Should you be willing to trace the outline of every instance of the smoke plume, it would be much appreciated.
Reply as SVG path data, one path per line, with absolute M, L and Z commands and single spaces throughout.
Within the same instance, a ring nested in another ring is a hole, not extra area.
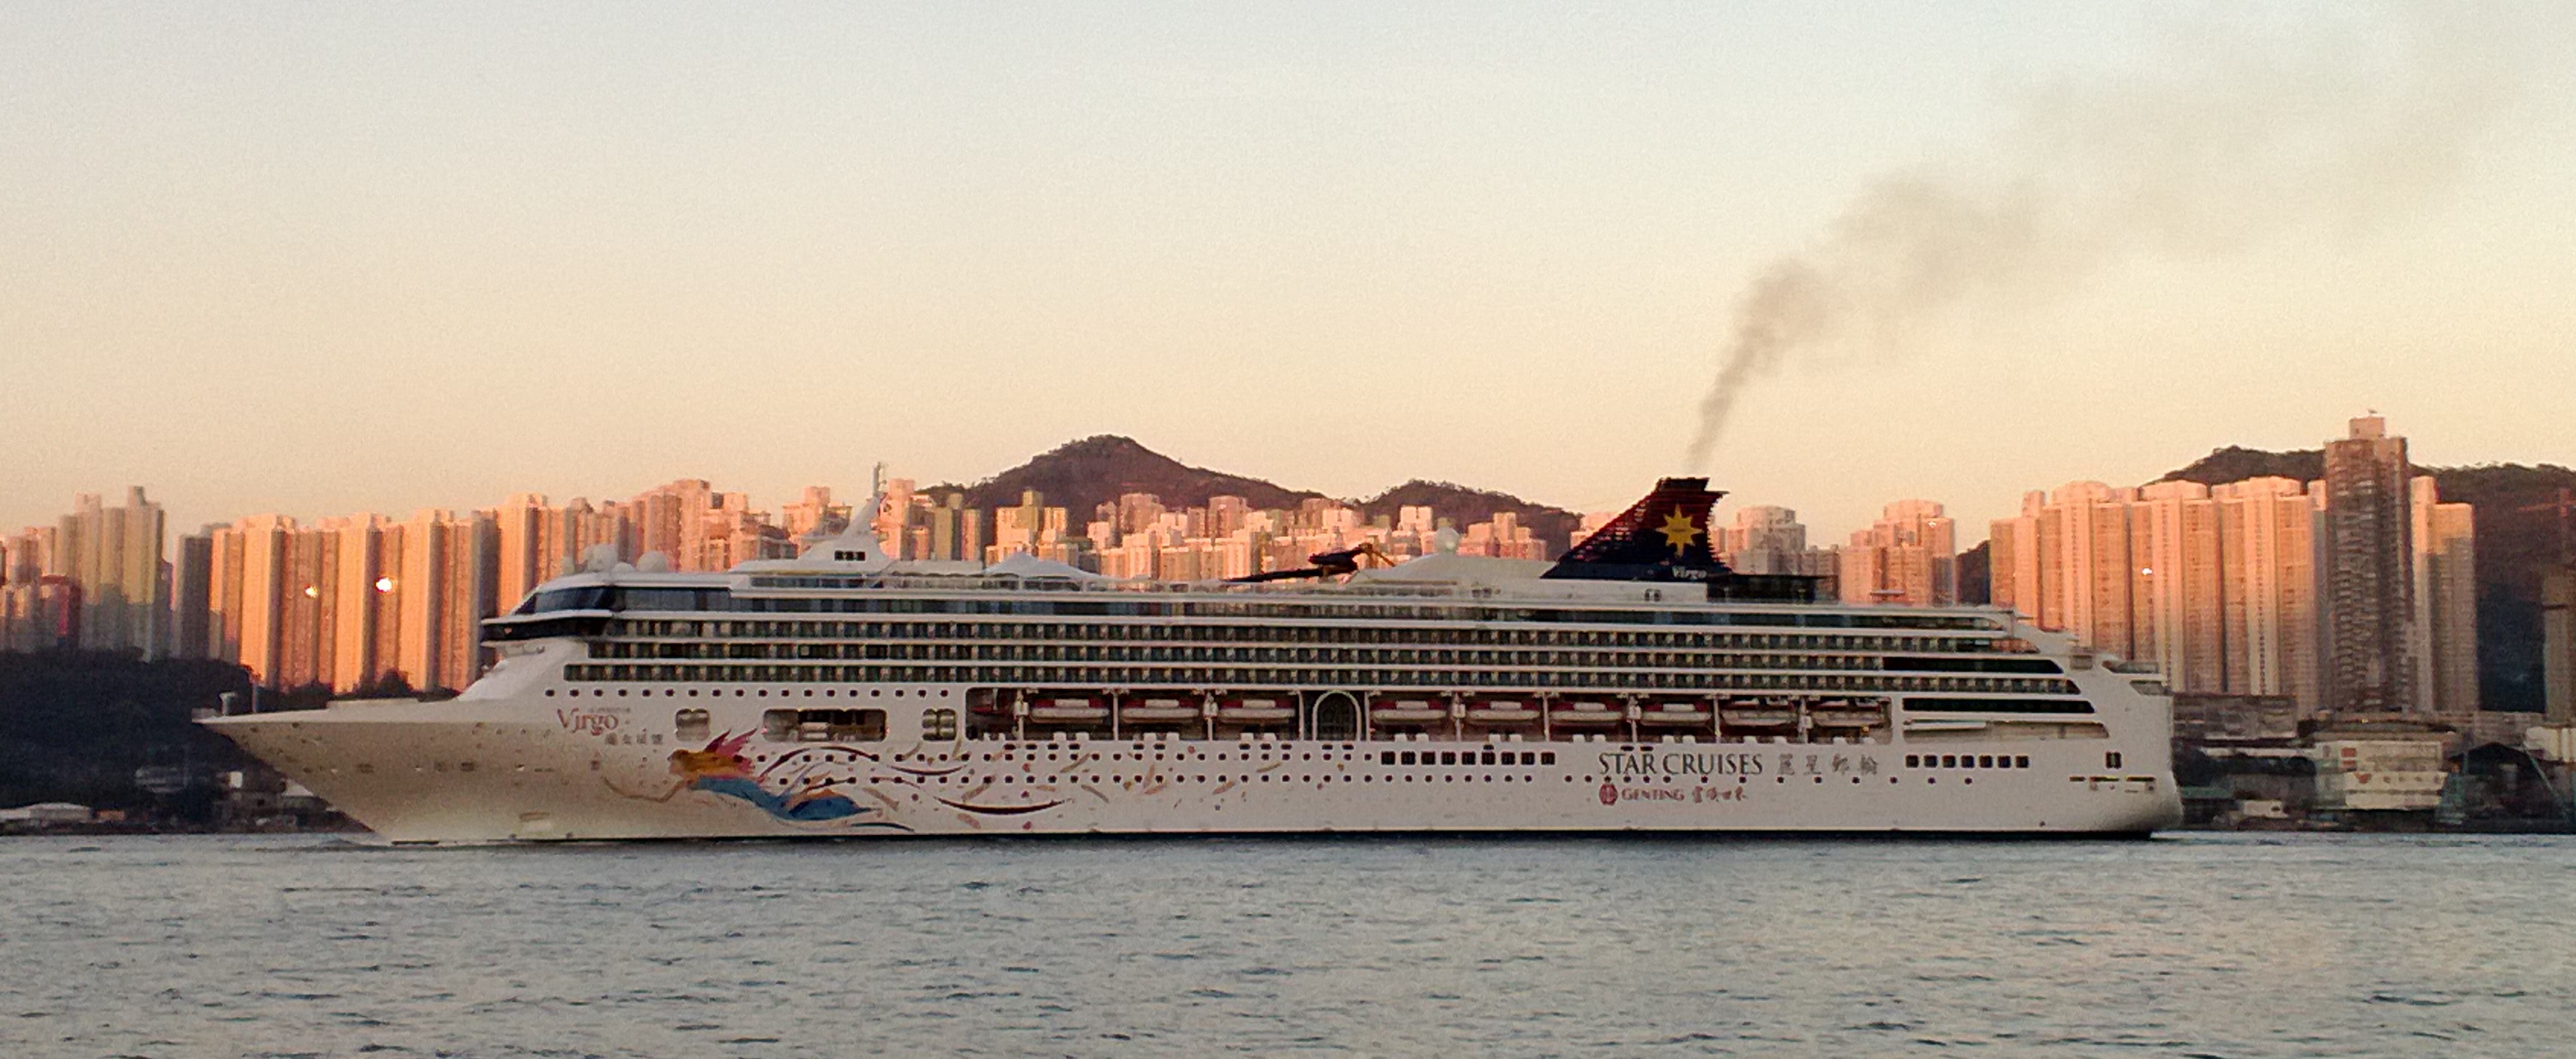
M 2135 255 L 2219 253 L 2300 230 L 2357 233 L 2418 208 L 2446 187 L 2472 140 L 2501 108 L 2544 8 L 2447 3 L 2417 7 L 2304 8 L 2279 26 L 2201 25 L 2168 28 L 2142 74 L 2049 85 L 2029 95 L 1993 149 L 1983 154 L 1888 175 L 1873 181 L 1811 246 L 1769 263 L 1742 294 L 1686 459 L 1704 468 L 1744 391 L 1785 364 L 1834 344 L 1895 349 L 1936 315 L 1964 304 L 2045 298 Z

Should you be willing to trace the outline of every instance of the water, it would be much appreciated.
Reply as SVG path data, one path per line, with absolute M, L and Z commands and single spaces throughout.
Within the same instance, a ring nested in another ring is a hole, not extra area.
M 2564 1054 L 2576 983 L 2576 840 L 2549 838 L 2221 835 L 2122 843 L 1512 840 L 933 841 L 389 850 L 316 837 L 18 839 L 0 845 L 0 1056 L 457 1055 L 463 1056 L 1160 1055 L 1725 1055 L 2238 1056 Z

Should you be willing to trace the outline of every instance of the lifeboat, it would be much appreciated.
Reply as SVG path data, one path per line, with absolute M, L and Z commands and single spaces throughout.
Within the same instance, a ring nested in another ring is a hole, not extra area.
M 1379 699 L 1372 702 L 1369 713 L 1372 720 L 1379 723 L 1398 724 L 1416 724 L 1444 720 L 1450 715 L 1445 705 L 1431 700 L 1408 698 L 1404 699 Z
M 1610 724 L 1625 721 L 1625 710 L 1619 703 L 1610 701 L 1568 699 L 1555 702 L 1548 713 L 1551 724 L 1560 725 Z
M 1465 713 L 1465 719 L 1472 723 L 1495 724 L 1518 724 L 1536 720 L 1540 714 L 1530 703 L 1515 699 L 1485 699 L 1471 702 Z
M 1056 696 L 1036 699 L 1029 702 L 1026 717 L 1032 723 L 1090 723 L 1106 719 L 1109 711 L 1096 696 Z
M 1257 696 L 1245 696 L 1220 700 L 1217 710 L 1217 717 L 1220 722 L 1239 724 L 1258 724 L 1281 723 L 1293 720 L 1296 714 L 1294 706 L 1286 699 Z
M 1742 699 L 1729 701 L 1723 707 L 1721 717 L 1727 727 L 1757 728 L 1790 727 L 1796 724 L 1797 710 L 1795 704 L 1785 699 Z
M 1640 712 L 1638 722 L 1643 725 L 1682 726 L 1706 726 L 1713 715 L 1706 701 L 1694 699 L 1669 699 L 1647 704 Z
M 1197 720 L 1201 717 L 1201 709 L 1198 703 L 1178 697 L 1158 696 L 1126 700 L 1119 708 L 1119 719 L 1124 722 L 1149 723 L 1162 723 Z
M 1866 728 L 1883 724 L 1886 718 L 1883 708 L 1873 702 L 1857 702 L 1841 699 L 1828 699 L 1814 705 L 1809 712 L 1812 723 L 1820 727 L 1843 728 Z

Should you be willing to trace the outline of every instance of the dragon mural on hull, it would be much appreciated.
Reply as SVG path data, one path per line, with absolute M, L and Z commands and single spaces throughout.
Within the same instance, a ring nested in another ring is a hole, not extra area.
M 775 821 L 803 827 L 883 828 L 906 831 L 913 829 L 887 818 L 887 808 L 863 804 L 842 789 L 856 780 L 824 774 L 816 755 L 825 752 L 843 753 L 912 778 L 936 776 L 962 770 L 962 765 L 941 769 L 917 769 L 885 763 L 877 754 L 843 745 L 803 747 L 780 755 L 763 768 L 743 752 L 753 735 L 727 732 L 712 739 L 703 748 L 673 750 L 667 761 L 673 784 L 659 794 L 641 794 L 610 787 L 623 797 L 662 803 L 688 792 L 703 792 L 756 808 Z M 1035 804 L 989 805 L 934 795 L 936 803 L 975 816 L 1003 817 L 1024 816 L 1065 805 L 1062 799 Z

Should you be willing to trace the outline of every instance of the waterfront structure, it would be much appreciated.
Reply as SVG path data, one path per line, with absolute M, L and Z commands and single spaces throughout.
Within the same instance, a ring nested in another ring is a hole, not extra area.
M 2449 775 L 2443 739 L 2437 735 L 2395 732 L 2341 732 L 2321 734 L 2312 747 L 2316 768 L 2315 809 L 2330 813 L 2429 813 L 2438 807 Z
M 792 559 L 745 562 L 724 575 L 606 569 L 555 580 L 484 629 L 501 662 L 453 701 L 347 702 L 320 710 L 223 717 L 208 722 L 392 841 L 796 835 L 1377 830 L 1791 830 L 2139 834 L 2178 821 L 2166 700 L 2148 679 L 2104 665 L 2069 640 L 1988 608 L 1819 604 L 1803 579 L 1734 574 L 1714 560 L 1705 479 L 1671 479 L 1555 564 L 1438 552 L 1395 567 L 1360 571 L 1349 554 L 1261 584 L 1113 581 L 1020 553 L 972 571 L 894 559 L 864 521 Z

